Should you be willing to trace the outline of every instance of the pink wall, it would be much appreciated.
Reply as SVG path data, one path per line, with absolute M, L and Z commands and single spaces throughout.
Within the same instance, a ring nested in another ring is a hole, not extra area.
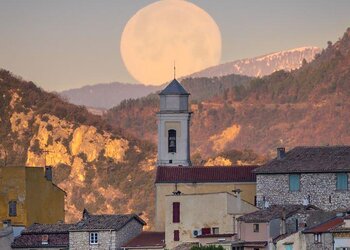
M 268 241 L 269 239 L 269 230 L 268 223 L 249 223 L 239 222 L 239 227 L 238 231 L 240 239 L 246 241 Z M 259 224 L 259 232 L 254 232 L 253 229 L 253 224 Z

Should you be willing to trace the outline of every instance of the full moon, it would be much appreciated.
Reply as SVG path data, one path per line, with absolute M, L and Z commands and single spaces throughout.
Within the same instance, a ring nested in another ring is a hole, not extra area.
M 216 23 L 210 15 L 202 9 L 193 4 L 183 0 L 163 0 L 151 4 L 138 11 L 127 23 L 122 34 L 120 48 L 123 61 L 130 74 L 139 82 L 146 84 L 159 85 L 171 80 L 174 76 L 173 66 L 176 62 L 176 77 L 185 76 L 211 66 L 218 65 L 221 55 L 221 33 Z

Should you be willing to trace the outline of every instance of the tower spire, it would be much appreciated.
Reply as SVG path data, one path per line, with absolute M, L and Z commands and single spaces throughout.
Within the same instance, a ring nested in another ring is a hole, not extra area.
M 176 68 L 175 59 L 174 62 L 174 79 L 176 79 Z

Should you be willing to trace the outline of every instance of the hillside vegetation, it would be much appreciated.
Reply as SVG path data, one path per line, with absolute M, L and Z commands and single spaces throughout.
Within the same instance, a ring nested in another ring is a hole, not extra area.
M 56 94 L 48 93 L 37 87 L 31 82 L 25 81 L 4 70 L 0 70 L 0 166 L 6 165 L 24 165 L 37 166 L 50 165 L 54 166 L 54 181 L 67 192 L 66 221 L 73 221 L 81 218 L 81 212 L 84 207 L 96 213 L 114 213 L 143 212 L 146 219 L 152 219 L 153 213 L 153 195 L 145 195 L 153 192 L 154 166 L 156 150 L 154 145 L 140 140 L 136 140 L 103 121 L 100 117 L 92 115 L 84 108 L 64 102 Z
M 304 60 L 302 68 L 290 72 L 280 71 L 261 78 L 254 78 L 245 83 L 224 85 L 223 80 L 234 76 L 227 76 L 223 78 L 201 78 L 197 80 L 215 83 L 220 91 L 216 91 L 205 87 L 201 89 L 207 94 L 201 94 L 201 98 L 197 98 L 191 87 L 191 79 L 182 80 L 184 85 L 193 96 L 191 108 L 194 113 L 191 126 L 191 151 L 198 159 L 209 157 L 220 152 L 235 149 L 251 149 L 258 153 L 270 157 L 274 155 L 276 147 L 283 146 L 289 148 L 299 145 L 317 145 L 350 144 L 350 131 L 349 127 L 350 111 L 350 29 L 348 29 L 340 40 L 334 44 L 328 43 L 328 47 L 319 54 L 314 61 L 308 63 Z M 158 96 L 152 95 L 145 98 L 126 101 L 109 111 L 107 115 L 109 122 L 116 123 L 138 138 L 145 138 L 156 141 L 156 119 L 153 114 L 158 110 Z

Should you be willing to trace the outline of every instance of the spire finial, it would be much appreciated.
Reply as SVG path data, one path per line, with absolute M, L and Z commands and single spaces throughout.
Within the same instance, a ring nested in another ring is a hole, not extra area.
M 175 59 L 174 62 L 174 79 L 176 79 L 176 68 Z

